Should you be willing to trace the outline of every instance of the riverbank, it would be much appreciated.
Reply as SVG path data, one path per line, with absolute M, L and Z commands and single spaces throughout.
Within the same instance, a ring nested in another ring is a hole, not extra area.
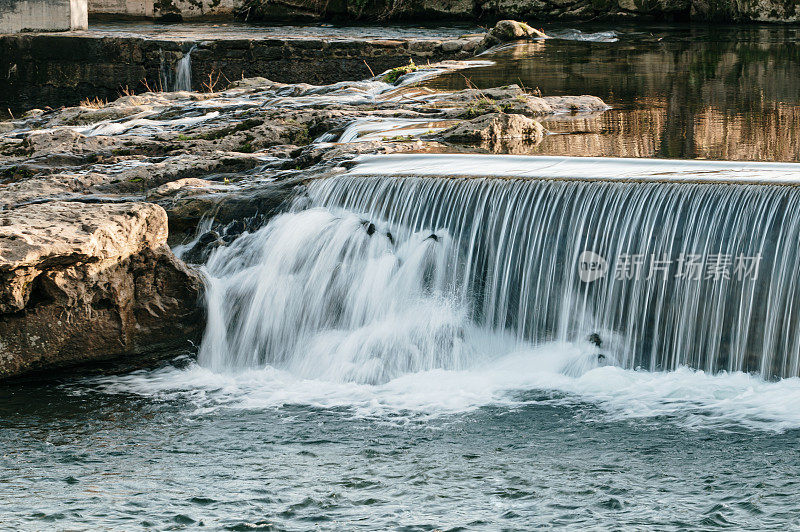
M 357 28 L 339 33 L 322 31 L 302 33 L 289 28 L 258 32 L 230 29 L 218 32 L 213 27 L 205 26 L 204 30 L 164 32 L 157 27 L 133 24 L 128 26 L 120 25 L 83 32 L 0 35 L 0 64 L 7 65 L 7 71 L 0 78 L 0 109 L 17 114 L 35 107 L 75 105 L 85 98 L 113 100 L 126 92 L 185 89 L 207 92 L 218 91 L 237 79 L 263 77 L 277 82 L 323 84 L 364 79 L 388 69 L 414 62 L 420 64 L 445 60 L 465 59 L 474 55 L 484 35 L 443 29 L 412 32 L 383 32 L 386 36 L 378 36 L 373 28 Z M 183 68 L 183 77 L 179 79 L 178 70 Z
M 345 0 L 338 2 L 308 2 L 300 0 L 282 0 L 278 2 L 267 0 L 246 0 L 238 13 L 247 20 L 279 20 L 303 18 L 307 20 L 425 20 L 431 17 L 459 20 L 483 20 L 491 22 L 509 18 L 534 22 L 560 20 L 586 21 L 591 20 L 635 20 L 655 21 L 773 22 L 792 23 L 800 21 L 800 8 L 798 4 L 779 0 L 766 0 L 755 3 L 729 2 L 710 2 L 703 0 L 663 0 L 659 2 L 637 2 L 629 0 L 584 1 L 580 0 L 568 1 L 548 0 L 544 1 L 522 0 L 452 0 L 445 2 L 430 0 L 401 1 L 397 0 Z

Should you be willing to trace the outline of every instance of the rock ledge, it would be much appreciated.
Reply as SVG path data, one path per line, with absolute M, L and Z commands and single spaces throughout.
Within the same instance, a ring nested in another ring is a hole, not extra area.
M 127 362 L 135 365 L 189 345 L 189 341 L 198 339 L 204 322 L 197 302 L 202 285 L 198 276 L 175 257 L 167 246 L 167 215 L 161 207 L 144 203 L 88 204 L 73 202 L 52 202 L 25 206 L 0 213 L 0 378 L 84 363 L 125 357 Z

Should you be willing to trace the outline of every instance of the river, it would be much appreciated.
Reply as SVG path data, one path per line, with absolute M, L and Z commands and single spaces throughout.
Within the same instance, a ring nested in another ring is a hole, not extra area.
M 797 178 L 800 155 L 800 48 L 795 27 L 546 27 L 553 39 L 503 48 L 478 59 L 492 61 L 423 81 L 432 88 L 495 87 L 513 82 L 548 95 L 590 94 L 602 97 L 612 110 L 543 123 L 551 132 L 540 143 L 516 144 L 508 151 L 533 158 L 509 159 L 507 155 L 408 155 L 358 159 L 346 174 L 311 183 L 280 216 L 212 253 L 202 268 L 208 280 L 206 336 L 198 350 L 144 371 L 0 384 L 0 527 L 12 529 L 420 530 L 529 530 L 535 528 L 701 530 L 722 529 L 784 530 L 800 526 L 800 355 L 795 306 L 798 230 L 795 187 L 773 186 Z M 687 253 L 716 257 L 714 276 L 658 283 L 660 277 L 605 279 L 607 291 L 588 289 L 576 265 L 583 249 L 593 249 L 610 262 L 621 255 L 666 257 L 673 269 Z M 760 259 L 761 276 L 735 279 L 719 273 L 722 256 Z M 508 180 L 533 171 L 555 181 Z M 540 156 L 590 156 L 604 159 L 547 159 Z M 694 159 L 681 164 L 656 159 Z

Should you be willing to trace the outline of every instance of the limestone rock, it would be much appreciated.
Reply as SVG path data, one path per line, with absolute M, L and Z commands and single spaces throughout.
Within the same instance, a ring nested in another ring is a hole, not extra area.
M 146 359 L 173 353 L 199 337 L 203 324 L 198 302 L 201 286 L 199 277 L 176 259 L 167 246 L 167 216 L 160 206 L 142 203 L 94 204 L 52 202 L 26 206 L 0 213 L 0 378 L 83 363 L 123 358 L 134 365 Z
M 99 151 L 114 142 L 105 137 L 87 137 L 78 132 L 68 129 L 49 130 L 48 131 L 31 133 L 28 138 L 32 151 L 34 157 L 55 153 L 80 153 L 89 152 L 93 153 Z
M 598 97 L 589 95 L 581 95 L 579 96 L 548 96 L 540 98 L 549 106 L 551 114 L 566 113 L 584 113 L 608 110 L 610 107 Z
M 543 38 L 547 36 L 542 32 L 537 30 L 525 23 L 512 20 L 500 20 L 488 33 L 501 42 L 504 42 L 538 37 Z
M 442 137 L 446 140 L 454 142 L 462 142 L 495 143 L 504 139 L 521 139 L 535 142 L 541 140 L 545 133 L 545 128 L 538 122 L 521 114 L 491 113 L 457 125 L 442 132 Z
M 514 114 L 521 114 L 531 117 L 577 112 L 591 112 L 604 111 L 611 108 L 598 97 L 588 95 L 576 96 L 534 96 L 525 92 L 517 84 L 508 86 L 488 89 L 467 89 L 445 95 L 435 102 L 438 108 L 450 118 L 472 118 L 476 116 L 496 112 L 502 112 Z
M 484 50 L 505 42 L 535 38 L 546 38 L 547 36 L 542 32 L 537 30 L 525 23 L 512 20 L 501 20 L 488 32 L 484 39 L 480 48 Z
M 147 197 L 149 201 L 154 201 L 168 197 L 173 197 L 179 195 L 195 195 L 203 193 L 207 189 L 216 185 L 214 182 L 197 178 L 184 178 L 166 183 L 149 191 Z

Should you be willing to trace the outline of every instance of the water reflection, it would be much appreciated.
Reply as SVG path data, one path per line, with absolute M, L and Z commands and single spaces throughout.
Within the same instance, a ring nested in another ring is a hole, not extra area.
M 508 47 L 491 55 L 498 64 L 444 76 L 430 83 L 433 88 L 458 89 L 466 84 L 465 77 L 480 88 L 516 83 L 531 89 L 539 89 L 545 95 L 590 94 L 600 96 L 615 109 L 595 116 L 544 122 L 552 134 L 539 144 L 526 146 L 525 153 L 566 155 L 800 161 L 800 28 L 770 27 L 701 28 L 689 26 L 616 29 L 616 41 L 573 38 L 576 32 L 544 28 L 562 38 Z M 587 28 L 580 36 L 590 35 L 597 28 Z

